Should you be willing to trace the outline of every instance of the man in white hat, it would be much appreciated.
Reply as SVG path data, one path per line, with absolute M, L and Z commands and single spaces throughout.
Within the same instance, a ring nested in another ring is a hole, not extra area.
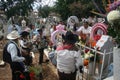
M 17 74 L 16 72 L 23 72 L 24 70 L 24 65 L 23 60 L 24 62 L 25 58 L 21 56 L 21 54 L 20 50 L 18 46 L 18 41 L 20 36 L 18 32 L 17 31 L 13 31 L 7 35 L 7 39 L 11 40 L 6 44 L 6 45 L 3 50 L 3 60 L 8 63 L 9 63 L 12 71 L 12 80 L 18 80 L 15 78 L 19 78 L 15 76 L 17 76 Z

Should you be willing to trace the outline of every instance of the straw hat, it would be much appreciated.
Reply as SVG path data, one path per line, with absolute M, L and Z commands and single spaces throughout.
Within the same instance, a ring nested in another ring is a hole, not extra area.
M 7 39 L 13 40 L 19 38 L 20 36 L 18 32 L 19 31 L 13 31 L 7 35 Z

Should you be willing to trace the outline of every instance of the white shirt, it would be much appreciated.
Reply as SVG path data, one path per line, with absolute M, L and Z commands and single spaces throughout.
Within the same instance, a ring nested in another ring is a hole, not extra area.
M 88 26 L 87 30 L 86 28 L 83 27 L 85 26 L 81 26 L 77 31 L 77 32 L 81 32 L 81 30 L 83 34 L 90 34 L 91 32 L 92 27 Z
M 81 55 L 79 51 L 70 51 L 66 49 L 64 50 L 62 50 L 56 51 L 57 55 L 57 69 L 61 72 L 70 73 L 75 71 L 76 70 L 76 66 L 77 68 L 81 65 L 83 65 Z
M 15 44 L 12 43 L 9 44 L 7 48 L 7 51 L 10 53 L 12 61 L 15 62 L 21 62 L 25 60 L 25 59 L 26 58 L 17 56 L 17 49 L 15 43 L 16 44 L 14 41 Z
M 50 32 L 51 34 L 55 31 L 54 30 L 53 28 L 50 28 Z
M 20 46 L 24 48 L 27 48 L 26 43 L 27 45 L 27 41 L 19 40 Z

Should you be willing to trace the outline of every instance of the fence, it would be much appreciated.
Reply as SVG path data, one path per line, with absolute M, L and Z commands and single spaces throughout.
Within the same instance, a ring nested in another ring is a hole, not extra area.
M 112 61 L 113 56 L 112 55 L 113 52 L 112 47 L 109 51 L 108 53 L 106 50 L 102 51 L 98 51 L 98 50 L 84 45 L 80 44 L 78 45 L 81 50 L 83 51 L 83 55 L 86 53 L 84 53 L 85 49 L 87 49 L 94 52 L 94 58 L 93 62 L 88 63 L 88 66 L 86 66 L 88 67 L 84 66 L 84 74 L 82 75 L 86 76 L 83 78 L 86 80 L 103 80 L 103 78 L 106 78 L 108 74 L 108 67 Z M 102 57 L 102 63 L 98 63 L 96 60 L 97 56 L 98 53 L 100 57 L 101 55 Z M 85 59 L 83 56 L 83 60 Z M 89 59 L 87 60 L 90 60 L 90 56 Z M 91 69 L 92 67 L 92 71 Z
M 104 77 L 105 79 L 108 75 L 108 67 L 110 64 L 111 62 L 112 64 L 112 58 L 113 58 L 112 54 L 113 52 L 112 47 L 110 51 L 111 52 L 106 52 L 106 50 L 102 51 L 98 51 L 98 50 L 81 44 L 78 45 L 77 43 L 78 46 L 80 50 L 81 48 L 81 50 L 83 54 L 82 55 L 86 54 L 84 52 L 85 48 L 86 49 L 90 50 L 94 52 L 94 60 L 91 62 L 87 64 L 89 65 L 85 66 L 84 65 L 83 71 L 84 69 L 84 73 L 81 75 L 81 79 L 79 80 L 83 79 L 81 80 L 103 80 Z M 98 63 L 96 60 L 97 56 L 98 53 L 101 58 L 102 56 L 101 60 L 102 58 L 102 63 Z M 51 52 L 47 49 L 45 49 L 44 52 L 47 57 L 48 59 L 49 57 L 48 53 Z M 83 57 L 83 60 L 87 59 Z M 89 59 L 87 60 L 90 60 L 90 56 Z

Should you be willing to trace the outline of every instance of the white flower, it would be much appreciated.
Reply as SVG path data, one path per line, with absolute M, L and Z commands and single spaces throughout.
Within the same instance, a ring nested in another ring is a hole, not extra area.
M 113 22 L 117 20 L 120 19 L 120 11 L 116 10 L 114 10 L 110 11 L 107 15 L 107 19 L 110 24 L 115 23 Z

